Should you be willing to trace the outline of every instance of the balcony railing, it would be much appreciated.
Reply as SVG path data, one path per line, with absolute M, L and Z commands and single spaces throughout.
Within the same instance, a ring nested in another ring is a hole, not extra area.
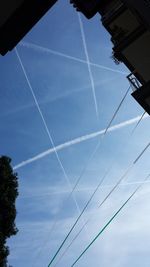
M 139 89 L 139 87 L 140 89 L 142 85 L 141 82 L 136 78 L 135 74 L 136 76 L 136 72 L 134 72 L 130 73 L 127 77 L 127 78 L 129 81 L 132 87 L 132 90 L 135 91 Z

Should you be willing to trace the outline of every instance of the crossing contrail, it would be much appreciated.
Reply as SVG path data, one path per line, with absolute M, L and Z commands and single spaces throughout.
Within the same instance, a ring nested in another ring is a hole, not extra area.
M 96 115 L 97 117 L 98 120 L 99 118 L 98 106 L 96 97 L 95 86 L 92 72 L 90 63 L 89 59 L 89 55 L 88 53 L 86 40 L 84 30 L 82 21 L 81 16 L 78 12 L 78 18 L 80 27 L 82 42 L 83 42 L 83 46 L 85 54 L 87 64 L 89 75 L 90 80 L 91 84 L 91 86 L 94 102 Z
M 25 69 L 23 63 L 19 54 L 17 48 L 15 48 L 15 52 L 21 67 L 23 72 L 28 85 L 33 98 L 38 111 L 44 126 L 46 132 L 50 142 L 53 148 L 53 152 L 55 153 L 58 163 L 68 185 L 71 191 L 72 191 L 72 188 L 70 180 L 61 161 L 57 151 L 51 134 L 45 119 L 44 117 L 38 101 L 35 94 L 32 86 L 29 79 Z M 74 201 L 79 214 L 80 214 L 80 209 L 76 199 L 74 195 L 73 194 L 73 199 Z
M 61 52 L 59 52 L 55 50 L 50 49 L 36 44 L 23 41 L 22 40 L 19 44 L 19 45 L 27 48 L 32 49 L 36 51 L 44 53 L 51 54 L 58 56 L 63 57 L 67 59 L 72 60 L 85 64 L 87 64 L 86 60 L 81 59 L 77 57 L 71 56 Z M 118 70 L 102 65 L 95 63 L 90 62 L 90 65 L 101 69 L 117 73 L 124 75 L 126 75 L 129 73 L 127 72 Z
M 15 48 L 15 51 L 20 64 L 25 77 L 30 90 L 36 106 L 42 121 L 46 132 L 48 136 L 50 143 L 51 143 L 55 154 L 61 169 L 62 169 L 62 171 L 69 185 L 70 185 L 70 182 L 64 168 L 56 150 L 55 145 L 50 132 L 48 128 L 47 124 L 44 117 L 38 102 L 33 89 L 31 84 L 29 80 L 23 64 L 19 54 L 17 48 Z
M 16 170 L 22 167 L 34 162 L 43 158 L 50 154 L 55 153 L 58 151 L 62 150 L 73 145 L 75 145 L 83 142 L 97 137 L 103 134 L 104 134 L 106 129 L 104 129 L 93 133 L 82 136 L 71 140 L 56 146 L 55 145 L 55 149 L 53 148 L 51 148 L 43 152 L 22 162 L 13 167 L 14 170 Z M 108 132 L 110 132 L 121 129 L 122 128 L 131 125 L 135 123 L 139 120 L 141 116 L 138 116 L 132 119 L 128 120 L 127 120 L 118 124 L 111 126 L 108 130 Z M 147 114 L 145 114 L 144 118 L 148 118 L 150 116 Z

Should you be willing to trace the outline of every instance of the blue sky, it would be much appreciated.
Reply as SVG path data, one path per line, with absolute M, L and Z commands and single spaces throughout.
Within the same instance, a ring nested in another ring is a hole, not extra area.
M 95 135 L 107 126 L 113 114 L 129 86 L 126 76 L 129 71 L 121 64 L 116 66 L 111 58 L 111 46 L 110 37 L 101 24 L 99 15 L 88 21 L 81 15 L 91 69 L 99 117 L 97 117 L 91 83 L 78 16 L 68 1 L 60 0 L 44 17 L 21 42 L 17 47 L 18 54 L 25 72 L 24 73 L 16 54 L 15 50 L 0 58 L 1 78 L 0 132 L 1 144 L 1 154 L 10 156 L 13 160 L 13 165 L 19 176 L 19 196 L 17 202 L 17 216 L 16 223 L 19 230 L 18 234 L 8 241 L 11 253 L 9 257 L 9 263 L 14 267 L 46 267 L 54 253 L 70 228 L 78 214 L 78 209 L 82 209 L 86 202 L 106 171 L 110 169 L 110 171 L 98 192 L 64 247 L 66 247 L 88 218 L 92 218 L 90 222 L 70 248 L 57 266 L 70 267 L 75 259 L 137 186 L 135 182 L 142 181 L 149 172 L 149 149 L 145 153 L 126 178 L 123 185 L 119 186 L 99 210 L 95 209 L 108 193 L 116 182 L 148 143 L 150 127 L 148 117 L 144 118 L 132 136 L 131 133 L 143 110 L 134 100 L 129 93 L 112 125 L 122 125 L 112 129 L 105 137 L 100 148 L 88 165 L 81 180 L 72 197 L 68 199 L 69 193 L 83 169 L 100 138 L 100 134 Z M 150 185 L 148 181 L 98 240 L 77 265 L 81 267 L 101 266 L 106 267 L 149 266 L 149 245 L 150 232 L 149 228 L 150 214 L 149 200 Z M 41 112 L 58 154 L 59 162 L 30 89 L 33 90 Z M 54 221 L 58 221 L 55 228 L 51 231 Z M 77 210 L 75 202 L 79 205 Z

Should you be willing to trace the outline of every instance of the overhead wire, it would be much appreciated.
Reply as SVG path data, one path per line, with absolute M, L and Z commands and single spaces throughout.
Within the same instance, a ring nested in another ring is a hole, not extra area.
M 148 143 L 148 144 L 137 157 L 121 177 L 113 187 L 111 190 L 100 204 L 99 203 L 98 209 L 100 208 L 113 192 L 121 183 L 124 179 L 129 173 L 133 167 L 138 161 L 142 156 L 148 148 L 150 145 L 150 143 Z M 78 237 L 83 230 L 86 225 L 90 222 L 91 218 L 87 220 L 82 227 L 82 230 L 79 231 L 80 233 L 77 233 L 77 234 L 73 241 L 71 241 L 71 244 L 66 248 L 65 253 L 65 255 L 68 249 L 69 249 L 76 239 Z M 63 256 L 61 257 L 60 255 L 59 262 Z M 148 178 L 147 177 L 144 180 L 145 182 Z M 142 184 L 139 185 L 142 186 Z
M 52 139 L 46 123 L 40 108 L 37 100 L 32 87 L 29 80 L 27 76 L 23 65 L 17 50 L 16 49 L 16 53 L 19 60 L 24 73 L 26 78 L 31 91 L 33 96 L 34 100 L 39 112 L 44 124 L 45 128 L 47 132 L 51 142 L 54 148 L 55 148 L 55 146 Z M 81 29 L 83 41 L 86 54 L 87 60 L 87 64 L 89 65 L 88 63 L 89 59 L 87 51 L 86 43 L 84 34 L 82 22 L 80 17 L 80 20 L 79 18 Z M 62 169 L 64 174 L 65 174 L 66 177 L 66 174 L 64 168 L 59 158 L 57 151 L 55 151 L 58 161 Z M 77 185 L 77 183 L 71 192 L 71 194 L 72 194 L 74 190 Z M 91 69 L 89 70 L 90 78 L 92 78 L 91 75 Z M 92 88 L 94 83 L 92 79 L 91 80 Z M 112 121 L 111 121 L 110 120 L 110 125 L 113 120 L 114 118 L 112 118 Z M 95 105 L 97 104 L 96 99 L 95 101 Z M 107 128 L 106 131 L 107 133 Z M 93 98 L 95 99 L 95 97 Z M 114 116 L 115 117 L 115 113 Z M 89 69 L 89 66 L 88 67 Z M 121 106 L 121 103 L 120 104 Z M 109 126 L 108 127 L 109 129 Z M 105 133 L 104 134 L 105 136 Z
M 70 243 L 66 248 L 62 254 L 61 256 L 60 254 L 60 256 L 53 267 L 56 267 L 62 259 L 66 254 L 69 249 L 78 237 L 88 223 L 90 221 L 88 220 L 87 220 L 76 235 L 75 236 Z
M 105 136 L 108 130 L 116 116 L 121 107 L 127 96 L 130 90 L 131 86 L 129 86 L 126 92 L 125 93 L 125 94 L 119 104 L 111 119 L 104 133 L 104 137 Z
M 109 171 L 107 171 L 103 177 L 104 178 L 100 179 L 100 181 L 97 186 L 94 190 L 88 201 L 87 201 L 80 214 L 75 221 L 72 226 L 65 238 L 52 258 L 48 266 L 49 267 L 53 262 L 63 246 L 66 242 L 68 238 L 77 224 L 83 214 L 91 202 L 96 193 L 100 187 L 102 183 L 107 175 Z
M 55 259 L 66 242 L 68 238 L 78 222 L 81 217 L 85 211 L 92 199 L 95 194 L 99 188 L 101 184 L 101 182 L 100 182 L 94 191 L 90 198 L 86 204 L 78 217 L 71 228 L 66 236 L 62 242 L 48 265 L 48 267 L 51 266 L 51 265 Z M 150 142 L 149 142 L 136 158 L 133 162 L 117 182 L 115 185 L 104 199 L 100 204 L 99 207 L 100 208 L 113 192 L 123 180 L 129 173 L 132 169 L 133 167 L 139 160 L 149 147 L 150 146 Z
M 101 142 L 103 138 L 104 138 L 108 131 L 108 130 L 110 127 L 113 121 L 118 113 L 130 90 L 131 86 L 129 86 L 122 98 L 117 108 L 114 113 L 105 130 L 95 147 L 88 160 L 83 169 L 81 173 L 77 179 L 74 186 L 73 187 L 66 199 L 65 202 L 67 202 L 70 197 L 77 187 L 83 176 L 87 168 L 94 157 L 97 151 L 102 143 L 103 142 Z M 53 224 L 52 229 L 54 230 L 57 223 L 57 218 L 55 218 L 55 220 Z M 51 232 L 52 234 L 52 231 Z
M 133 164 L 129 166 L 129 167 L 126 171 L 122 177 L 121 175 L 121 177 L 115 185 L 104 199 L 99 205 L 98 208 L 99 209 L 109 197 L 113 192 L 121 183 L 124 179 L 129 173 L 133 167 L 138 161 L 142 156 L 148 148 L 150 145 L 150 143 L 148 143 L 148 144 L 142 151 L 138 156 L 133 162 Z M 88 222 L 87 220 L 82 227 L 82 231 L 81 229 L 74 238 L 75 239 L 70 242 L 72 243 L 68 245 L 65 251 L 65 255 L 67 251 L 71 246 L 80 234 L 84 229 L 85 225 L 86 227 L 89 222 L 90 222 L 91 218 L 89 220 L 88 218 Z M 55 264 L 57 265 L 57 263 L 60 262 L 60 261 L 64 255 L 63 256 L 64 252 L 61 257 L 60 255 L 59 261 Z M 140 185 L 142 186 L 144 182 L 141 182 Z M 145 181 L 147 180 L 147 176 L 146 179 L 143 180 Z M 131 183 L 129 184 L 133 184 L 135 183 Z
M 36 105 L 43 121 L 44 125 L 49 136 L 51 142 L 55 149 L 55 146 L 52 139 L 46 123 L 40 108 L 36 98 L 32 87 L 26 73 L 20 57 L 16 48 L 16 53 L 22 68 L 24 73 L 29 86 L 31 91 Z M 125 98 L 126 98 L 126 94 L 127 95 L 130 88 L 129 88 L 126 93 L 121 102 L 113 117 L 105 131 L 104 136 L 107 132 L 107 131 L 115 117 L 122 104 L 123 103 Z M 65 171 L 62 164 L 59 159 L 57 151 L 55 151 L 56 153 L 57 158 L 59 163 L 60 163 L 61 168 Z M 78 181 L 73 188 L 71 192 L 71 194 L 72 194 L 76 187 L 79 181 Z M 95 148 L 93 155 L 92 153 L 92 158 L 94 153 L 95 154 L 97 150 L 97 146 L 96 149 Z
M 55 145 L 54 143 L 51 135 L 48 128 L 42 112 L 36 97 L 30 82 L 27 75 L 21 59 L 18 53 L 17 49 L 16 48 L 16 53 L 20 63 L 30 89 L 36 105 L 42 120 L 52 145 L 55 150 L 55 152 L 56 156 L 61 168 L 66 179 L 67 180 L 70 187 L 71 189 L 71 184 L 69 179 L 63 166 L 56 149 L 55 149 Z M 93 91 L 94 99 L 96 112 L 98 117 L 98 111 L 96 97 L 94 89 Z M 110 122 L 110 124 L 106 129 L 106 133 L 104 133 L 104 136 L 107 132 L 107 131 L 115 117 L 118 112 L 116 109 L 116 113 Z M 104 178 L 103 178 L 93 193 L 94 194 L 95 194 L 101 185 L 102 182 Z M 72 189 L 70 194 L 72 195 L 79 182 L 78 181 Z M 145 148 L 144 152 L 141 153 L 134 163 L 135 164 L 146 150 L 149 147 Z M 121 106 L 125 99 L 127 94 L 126 94 L 124 98 L 123 100 L 122 98 L 122 103 L 120 103 L 120 107 Z M 75 201 L 76 205 L 79 212 L 79 207 L 76 200 Z M 89 58 L 87 53 L 87 55 L 87 64 L 90 65 L 88 64 Z M 84 46 L 86 49 L 86 43 L 84 39 Z M 89 69 L 89 74 L 91 78 L 91 72 Z M 142 119 L 144 114 L 138 123 L 139 124 Z M 94 83 L 93 84 L 92 80 L 91 79 L 92 88 Z M 81 217 L 84 212 L 83 210 L 83 213 L 78 216 Z M 92 195 L 90 201 L 89 199 L 89 204 L 92 199 Z M 84 33 L 82 28 L 82 34 Z M 80 21 L 80 25 L 82 22 L 82 21 Z M 97 150 L 99 148 L 96 148 L 96 152 Z M 121 108 L 119 107 L 117 108 L 119 108 L 118 110 Z M 130 171 L 130 170 L 131 169 L 127 170 Z M 129 200 L 131 198 L 130 196 Z M 88 222 L 84 223 L 87 224 L 87 223 Z M 96 153 L 95 151 L 94 154 Z M 130 200 L 126 201 L 127 202 Z M 79 19 L 81 20 L 81 18 Z M 83 28 L 83 25 L 82 26 Z M 85 39 L 85 36 L 84 37 Z M 70 195 L 69 196 L 70 198 Z
M 124 179 L 129 173 L 132 169 L 134 166 L 139 160 L 149 147 L 150 145 L 150 141 L 142 151 L 133 162 L 125 172 L 117 182 L 108 194 L 104 199 L 99 205 L 99 209 L 109 197 L 118 186 Z
M 131 133 L 132 136 L 133 134 L 137 128 L 139 124 L 140 124 L 144 117 L 146 113 L 146 111 L 144 111 L 139 119 L 136 124 Z
M 67 190 L 59 190 L 61 191 L 57 191 L 43 194 L 38 194 L 32 195 L 28 194 L 23 196 L 20 196 L 20 199 L 28 199 L 41 198 L 50 196 L 55 195 L 62 194 L 62 195 L 70 192 Z M 148 181 L 144 182 L 140 180 L 140 181 L 133 180 L 135 181 L 131 182 L 128 182 L 122 183 L 118 186 L 123 187 L 127 187 L 131 185 L 142 184 L 150 184 L 150 181 Z M 94 188 L 89 186 L 90 187 L 83 187 L 76 191 L 79 192 L 89 192 Z M 101 188 L 111 188 L 113 184 L 109 184 L 107 185 L 102 185 Z
M 20 58 L 17 50 L 16 49 L 16 53 L 19 60 L 22 68 L 23 70 L 28 83 L 33 96 L 35 102 L 39 112 L 42 119 L 47 132 L 51 142 L 54 148 L 55 148 L 55 146 L 52 139 L 46 123 L 40 108 L 36 98 L 34 92 L 26 74 L 24 67 Z M 118 108 L 118 110 L 116 110 L 116 114 L 115 113 L 111 121 L 110 122 L 110 123 L 106 129 L 106 130 L 104 134 L 105 135 L 113 120 L 121 106 L 127 94 L 129 89 L 128 89 Z M 63 170 L 64 173 L 65 171 L 61 162 L 58 156 L 58 155 L 57 151 L 55 151 L 58 161 L 60 165 Z M 72 191 L 72 194 L 74 190 L 77 185 L 78 184 L 76 184 Z M 144 113 L 141 119 L 138 124 L 139 124 L 145 114 Z M 104 202 L 104 201 L 100 204 L 102 205 Z M 118 185 L 117 183 L 116 187 Z M 99 188 L 100 184 L 98 187 Z M 97 188 L 96 191 L 98 190 Z M 80 216 L 79 217 L 80 219 Z
M 93 151 L 87 161 L 87 162 L 83 168 L 82 172 L 81 173 L 77 179 L 74 186 L 73 187 L 71 192 L 70 193 L 69 197 L 71 196 L 72 192 L 76 189 L 84 174 L 87 169 L 87 168 L 91 162 L 99 148 L 100 148 L 100 145 L 102 145 L 102 141 L 105 136 L 107 133 L 111 125 L 118 113 L 129 92 L 131 87 L 132 86 L 129 86 L 123 97 L 120 102 L 112 117 L 109 122 L 106 128 L 105 129 L 105 130 L 98 141 Z
M 86 135 L 84 135 L 68 141 L 64 143 L 55 146 L 56 150 L 59 151 L 71 146 L 78 144 L 79 144 L 88 140 L 90 140 L 100 136 L 105 132 L 106 128 L 99 131 L 94 132 Z M 41 159 L 55 152 L 53 148 L 50 148 L 26 160 L 21 162 L 14 166 L 13 167 L 14 170 L 18 170 L 18 169 L 28 165 Z M 141 117 L 142 116 L 137 116 L 137 117 L 115 124 L 114 125 L 109 127 L 108 132 L 112 132 L 118 130 L 119 130 L 127 126 L 129 126 L 137 122 Z M 149 115 L 147 114 L 142 118 L 144 119 L 149 118 Z
M 71 266 L 72 267 L 76 265 L 76 264 L 81 258 L 89 249 L 96 241 L 107 228 L 110 224 L 117 216 L 121 211 L 133 197 L 142 186 L 143 185 L 139 185 L 130 196 L 117 211 L 111 218 L 98 233 L 94 238 L 83 251 L 79 256 L 74 262 Z M 146 178 L 145 180 L 146 180 L 150 177 L 150 173 Z
M 68 203 L 69 198 L 70 198 L 77 187 L 83 176 L 87 168 L 94 157 L 97 151 L 102 143 L 102 139 L 104 138 L 108 131 L 112 123 L 119 111 L 128 94 L 130 90 L 131 86 L 129 86 L 122 98 L 119 104 L 112 117 L 100 138 L 96 145 L 87 162 L 83 168 L 82 172 L 81 173 L 77 179 L 72 189 L 69 193 L 67 197 L 64 201 L 66 203 Z M 54 222 L 50 231 L 50 236 L 55 228 L 57 224 L 57 215 L 54 220 Z M 48 238 L 47 240 L 49 240 L 49 236 Z M 44 242 L 47 243 L 47 242 L 48 241 Z M 86 227 L 86 224 L 85 225 Z
M 23 72 L 28 85 L 33 98 L 36 106 L 41 118 L 45 128 L 46 132 L 54 150 L 55 154 L 61 169 L 66 180 L 69 186 L 72 193 L 73 194 L 71 194 L 75 203 L 77 210 L 80 215 L 81 212 L 79 206 L 72 190 L 72 187 L 68 176 L 61 161 L 55 146 L 53 139 L 49 130 L 46 122 L 41 109 L 40 107 L 37 99 L 32 86 L 29 79 L 24 66 L 18 51 L 17 48 L 15 48 L 15 52 L 21 67 Z M 55 226 L 55 224 L 52 228 L 51 232 L 52 232 Z M 84 223 L 84 220 L 83 221 Z
M 53 147 L 55 149 L 54 153 L 55 151 L 56 156 L 61 167 L 65 176 L 69 182 L 70 183 L 69 178 L 68 177 L 61 162 L 56 149 L 50 133 L 43 115 L 32 87 L 27 75 L 21 59 L 17 50 L 17 49 L 15 50 L 20 63 L 26 79 L 34 99 L 35 103 L 37 107 L 43 122 L 49 137 Z M 94 82 L 93 77 L 91 70 L 87 48 L 84 31 L 82 21 L 80 15 L 79 16 L 79 20 L 81 32 L 82 39 L 86 57 L 91 83 L 95 103 L 95 107 L 98 113 L 97 107 L 97 104 L 96 99 Z M 85 172 L 90 162 L 93 158 L 97 151 L 100 145 L 100 143 L 99 141 L 87 162 L 87 163 L 83 169 L 75 184 L 71 190 L 69 194 L 69 195 L 65 201 L 66 202 L 72 196 L 76 188 Z M 127 91 L 121 101 L 115 112 L 112 117 L 111 120 L 106 128 L 102 138 L 105 136 L 110 126 L 117 114 L 129 91 L 130 90 L 130 86 Z M 57 223 L 57 219 L 56 219 L 51 229 L 50 233 L 52 233 Z M 78 211 L 80 215 L 80 212 L 78 204 L 75 198 L 74 198 L 76 202 L 76 206 L 78 206 Z M 70 184 L 70 188 L 71 188 L 71 184 Z

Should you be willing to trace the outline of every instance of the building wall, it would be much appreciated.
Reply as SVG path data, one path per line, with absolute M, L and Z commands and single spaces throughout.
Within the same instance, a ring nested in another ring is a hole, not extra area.
M 105 0 L 99 11 L 101 15 L 104 15 L 109 17 L 109 13 L 110 15 L 112 11 L 113 12 L 117 7 L 118 9 L 118 6 L 122 5 L 122 1 L 120 0 L 109 0 L 111 1 L 107 1 L 105 5 Z
M 146 27 L 150 30 L 150 1 L 148 0 L 122 0 L 122 2 L 124 2 L 127 6 L 133 10 L 135 10 L 140 17 L 143 21 Z
M 123 31 L 124 35 L 124 37 L 127 36 L 139 27 L 139 22 L 136 18 L 132 13 L 131 11 L 127 9 L 127 10 L 124 11 L 121 15 L 116 17 L 116 19 L 111 22 L 109 26 L 110 32 L 112 32 L 112 38 L 113 36 L 113 32 L 115 35 L 116 27 L 117 27 Z
M 23 1 L 24 3 L 24 0 L 2 0 L 2 2 L 1 0 L 2 4 L 0 4 L 0 28 L 3 25 L 16 9 L 17 8 L 22 4 Z M 26 0 L 29 1 L 31 0 Z
M 129 45 L 122 51 L 123 56 L 125 56 L 130 64 L 134 67 L 136 72 L 140 74 L 140 76 L 142 76 L 145 82 L 149 81 L 150 79 L 150 32 L 148 31 L 145 32 L 145 33 Z

